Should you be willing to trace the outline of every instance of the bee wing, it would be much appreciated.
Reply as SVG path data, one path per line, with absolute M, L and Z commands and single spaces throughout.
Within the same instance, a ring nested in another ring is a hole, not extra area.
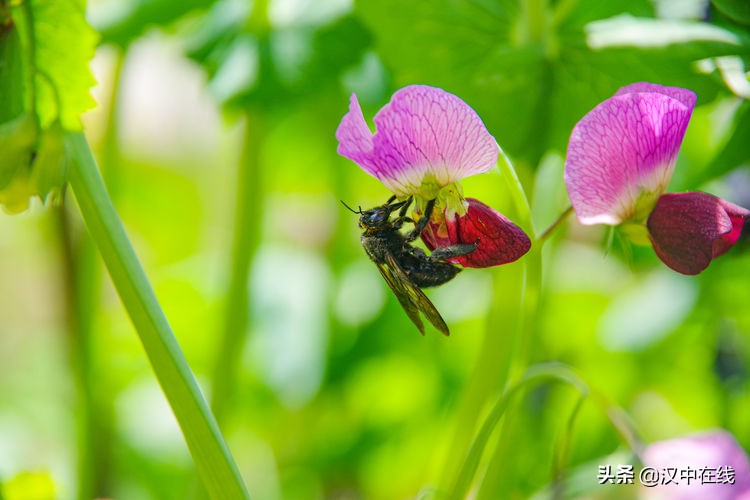
M 424 336 L 424 327 L 419 314 L 419 310 L 425 315 L 432 325 L 445 335 L 449 335 L 448 327 L 435 307 L 419 287 L 414 284 L 395 259 L 393 255 L 387 253 L 383 263 L 376 263 L 384 279 L 396 296 L 409 317 Z

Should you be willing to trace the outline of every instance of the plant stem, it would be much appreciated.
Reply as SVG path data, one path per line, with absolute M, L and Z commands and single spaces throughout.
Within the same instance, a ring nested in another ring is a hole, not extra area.
M 535 330 L 535 325 L 541 292 L 542 276 L 542 243 L 538 240 L 532 240 L 532 247 L 523 262 L 524 269 L 523 286 L 521 293 L 520 306 L 516 311 L 515 327 L 506 343 L 507 353 L 505 359 L 506 366 L 503 380 L 506 390 L 516 384 L 526 372 Z M 520 222 L 529 234 L 534 234 L 531 219 L 531 211 L 522 187 L 509 160 L 505 158 L 505 162 L 499 164 L 504 171 L 511 193 L 515 193 L 514 197 L 518 211 L 525 215 Z M 506 418 L 496 447 L 487 469 L 494 471 L 496 466 L 506 460 L 510 440 L 508 436 L 511 426 L 511 418 Z M 479 492 L 479 499 L 489 491 L 491 496 L 495 489 L 493 484 L 500 476 L 493 477 L 491 473 L 484 475 L 484 481 Z
M 545 241 L 558 226 L 573 212 L 573 208 L 570 204 L 557 219 L 536 238 L 536 240 L 541 246 Z
M 492 434 L 512 403 L 521 392 L 547 381 L 561 382 L 574 388 L 579 392 L 580 396 L 568 421 L 567 428 L 571 428 L 584 398 L 592 401 L 607 418 L 631 450 L 640 457 L 643 447 L 641 440 L 627 417 L 620 408 L 609 403 L 601 393 L 591 387 L 568 366 L 556 362 L 548 362 L 534 365 L 528 368 L 518 381 L 509 386 L 499 398 L 483 423 L 469 451 L 461 469 L 454 489 L 452 489 L 448 498 L 464 499 L 477 472 L 483 454 Z M 480 498 L 497 498 L 499 490 L 511 497 L 510 491 L 484 488 L 475 497 Z M 561 465 L 559 459 L 565 456 L 569 447 L 569 433 L 564 437 L 556 464 Z M 487 476 L 495 473 L 498 468 L 493 469 L 493 463 L 498 457 L 497 452 L 488 467 Z
M 230 276 L 221 342 L 213 371 L 211 406 L 218 423 L 222 423 L 231 404 L 238 366 L 247 336 L 249 298 L 248 279 L 252 259 L 258 246 L 261 221 L 262 189 L 262 173 L 260 167 L 260 152 L 264 138 L 264 120 L 259 110 L 245 112 L 245 130 L 242 157 L 238 166 L 235 206 L 234 231 L 230 262 Z
M 153 369 L 180 426 L 201 478 L 212 498 L 224 500 L 247 499 L 249 495 L 217 424 L 206 403 L 177 341 L 164 315 L 146 276 L 128 239 L 121 221 L 110 200 L 85 137 L 81 134 L 68 134 L 67 139 L 73 161 L 70 176 L 70 183 L 76 196 L 81 213 L 107 267 L 116 289 L 136 329 Z
M 526 43 L 535 43 L 547 48 L 551 37 L 550 29 L 551 23 L 548 4 L 548 0 L 525 0 L 520 3 L 522 24 L 522 41 Z
M 54 211 L 57 221 L 56 228 L 63 256 L 64 286 L 67 337 L 71 368 L 76 392 L 77 471 L 78 479 L 77 497 L 81 500 L 90 499 L 100 495 L 95 486 L 97 473 L 96 444 L 97 436 L 96 413 L 94 409 L 94 388 L 91 383 L 93 371 L 90 302 L 92 291 L 86 285 L 91 282 L 83 276 L 92 269 L 79 257 L 78 248 L 73 239 L 70 217 L 66 211 L 65 204 L 61 204 Z
M 548 380 L 557 380 L 573 386 L 578 389 L 581 394 L 588 394 L 588 387 L 573 372 L 563 365 L 555 363 L 545 363 L 530 367 L 519 381 L 508 388 L 498 400 L 482 425 L 470 449 L 466 459 L 459 473 L 457 483 L 448 498 L 454 499 L 465 498 L 479 465 L 484 450 L 495 428 L 516 396 L 523 389 Z
M 448 451 L 446 463 L 439 484 L 440 491 L 454 491 L 458 480 L 457 475 L 464 461 L 484 410 L 506 387 L 513 374 L 526 366 L 525 347 L 527 343 L 524 338 L 526 311 L 536 310 L 536 298 L 539 287 L 529 287 L 530 278 L 541 274 L 541 261 L 536 259 L 540 255 L 533 242 L 530 254 L 517 263 L 498 268 L 493 271 L 494 295 L 499 299 L 494 300 L 489 313 L 476 364 L 470 377 L 456 419 L 458 423 Z M 498 166 L 506 187 L 505 191 L 511 202 L 512 217 L 529 235 L 533 235 L 530 208 L 521 183 L 508 157 L 500 150 Z
M 24 17 L 24 21 L 26 26 L 26 58 L 27 72 L 26 76 L 27 80 L 28 98 L 29 99 L 28 106 L 31 114 L 38 120 L 36 111 L 37 107 L 36 98 L 36 40 L 34 30 L 34 17 L 32 7 L 30 1 L 25 1 L 20 4 L 20 11 Z
M 529 351 L 534 331 L 534 324 L 541 292 L 542 276 L 542 260 L 541 243 L 532 237 L 532 246 L 528 254 L 523 261 L 524 275 L 522 285 L 520 311 L 517 328 L 513 332 L 508 370 L 504 381 L 506 386 L 512 382 L 514 378 L 521 376 L 526 369 L 528 363 Z M 520 180 L 507 155 L 501 149 L 501 154 L 499 164 L 514 202 L 519 218 L 519 223 L 530 236 L 534 234 L 530 205 Z

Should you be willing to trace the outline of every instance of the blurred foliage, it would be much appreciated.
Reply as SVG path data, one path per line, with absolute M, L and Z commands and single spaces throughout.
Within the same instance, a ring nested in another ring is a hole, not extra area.
M 377 42 L 386 63 L 395 70 L 397 84 L 426 83 L 442 87 L 466 98 L 477 110 L 511 156 L 528 158 L 534 165 L 548 148 L 564 151 L 570 129 L 587 111 L 611 95 L 625 82 L 657 80 L 665 85 L 682 85 L 693 89 L 705 100 L 711 100 L 717 91 L 711 78 L 697 73 L 692 63 L 699 59 L 725 54 L 748 53 L 748 44 L 732 32 L 706 24 L 702 29 L 693 21 L 654 20 L 652 4 L 647 1 L 623 2 L 561 1 L 548 8 L 539 1 L 417 1 L 407 9 L 399 8 L 399 2 L 365 0 L 358 4 L 359 11 L 378 37 Z
M 741 0 L 712 0 L 712 4 L 723 14 L 734 21 L 746 25 L 750 25 L 750 4 Z
M 305 17 L 306 12 L 295 12 L 294 16 L 274 23 L 267 0 L 250 3 L 239 2 L 235 0 L 221 0 L 216 2 L 209 13 L 194 26 L 190 24 L 190 31 L 187 36 L 187 49 L 189 56 L 204 66 L 210 78 L 209 87 L 219 101 L 236 106 L 254 106 L 276 108 L 281 105 L 294 106 L 327 85 L 336 84 L 343 69 L 350 67 L 360 59 L 371 38 L 356 17 L 334 11 L 321 15 L 312 2 L 306 6 L 308 13 L 317 17 Z
M 248 127 L 261 126 L 257 165 L 262 178 L 253 263 L 247 282 L 249 319 L 232 405 L 222 428 L 255 498 L 429 498 L 440 479 L 454 432 L 466 425 L 457 414 L 487 335 L 508 336 L 508 325 L 487 320 L 492 305 L 516 305 L 518 284 L 502 281 L 519 270 L 469 270 L 430 295 L 451 326 L 452 337 L 419 336 L 360 248 L 356 219 L 337 200 L 366 207 L 384 202 L 389 193 L 352 163 L 336 155 L 334 132 L 355 91 L 369 117 L 401 86 L 412 83 L 434 84 L 458 95 L 475 108 L 520 171 L 538 233 L 567 207 L 561 167 L 568 135 L 578 118 L 621 86 L 640 80 L 692 88 L 699 96 L 670 190 L 704 189 L 750 207 L 749 106 L 716 62 L 721 56 L 750 61 L 750 37 L 744 1 L 451 0 L 395 1 L 232 0 L 204 1 L 144 0 L 91 2 L 92 22 L 102 35 L 96 64 L 100 107 L 87 117 L 86 130 L 99 147 L 102 165 L 133 242 L 204 390 L 208 392 L 225 312 L 239 158 Z M 646 443 L 717 426 L 729 429 L 746 448 L 750 447 L 750 391 L 747 367 L 750 360 L 750 252 L 737 247 L 696 278 L 677 276 L 662 266 L 650 248 L 608 247 L 603 229 L 579 226 L 572 217 L 550 238 L 543 251 L 543 282 L 530 350 L 531 361 L 562 361 L 629 415 Z M 0 219 L 0 292 L 4 297 L 0 333 L 0 480 L 4 499 L 30 481 L 41 487 L 51 480 L 59 498 L 73 498 L 76 487 L 72 364 L 63 308 L 68 294 L 59 237 L 52 215 L 35 204 L 27 215 Z M 90 373 L 104 444 L 96 453 L 107 476 L 96 495 L 118 498 L 188 498 L 194 488 L 191 460 L 120 304 L 106 281 L 92 284 Z M 543 384 L 513 405 L 504 444 L 512 457 L 496 477 L 486 478 L 485 498 L 526 498 L 551 486 L 554 458 L 578 397 L 569 387 Z M 586 400 L 571 429 L 566 494 L 612 499 L 615 490 L 596 486 L 597 465 L 632 458 L 600 407 Z M 2 106 L 10 93 L 23 91 L 23 82 L 11 79 L 19 33 L 0 13 L 0 185 L 12 181 L 10 170 L 38 139 L 27 140 L 24 110 Z M 50 77 L 87 91 L 86 47 L 68 47 L 60 37 L 85 26 L 75 23 L 44 37 L 49 59 L 66 46 Z M 498 174 L 466 181 L 465 193 L 504 209 Z M 90 101 L 73 90 L 60 123 L 67 128 Z M 74 217 L 69 233 L 78 246 L 84 230 Z M 45 126 L 52 126 L 54 112 L 43 112 Z M 54 134 L 38 143 L 55 149 Z M 489 399 L 474 418 L 484 416 L 493 401 Z M 59 181 L 42 175 L 42 184 Z

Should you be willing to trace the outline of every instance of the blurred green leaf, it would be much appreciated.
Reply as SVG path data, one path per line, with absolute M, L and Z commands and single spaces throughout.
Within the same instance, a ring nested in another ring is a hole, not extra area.
M 713 5 L 722 13 L 731 19 L 741 24 L 750 25 L 750 3 L 745 0 L 712 0 Z
M 124 48 L 144 33 L 149 27 L 167 25 L 174 22 L 191 11 L 209 7 L 215 0 L 132 0 L 125 2 L 115 0 L 98 7 L 104 14 L 94 23 L 101 36 L 101 43 L 105 44 L 110 43 Z M 112 6 L 116 1 L 117 7 Z
M 80 114 L 96 104 L 88 91 L 95 83 L 89 64 L 94 54 L 97 37 L 96 33 L 88 24 L 85 17 L 85 2 L 81 0 L 58 0 L 53 2 L 42 0 L 27 0 L 14 7 L 14 18 L 19 26 L 23 46 L 35 75 L 34 83 L 36 96 L 35 107 L 41 126 L 45 128 L 56 120 L 60 121 L 64 129 L 74 131 L 81 130 Z
M 709 24 L 657 20 L 643 17 L 651 15 L 650 2 L 599 2 L 591 0 L 557 3 L 554 12 L 547 12 L 545 2 L 523 2 L 507 0 L 494 5 L 484 1 L 456 2 L 446 0 L 413 2 L 411 9 L 405 9 L 395 0 L 363 0 L 356 11 L 376 36 L 376 43 L 386 63 L 394 70 L 398 84 L 422 83 L 440 86 L 465 98 L 483 118 L 502 146 L 513 156 L 529 159 L 534 164 L 548 148 L 565 149 L 569 132 L 577 120 L 591 108 L 614 93 L 621 86 L 642 79 L 666 84 L 689 86 L 706 98 L 713 97 L 718 86 L 710 78 L 697 72 L 693 65 L 696 59 L 747 51 L 748 44 L 733 33 Z
M 370 36 L 358 20 L 351 15 L 345 15 L 329 20 L 323 24 L 281 27 L 260 27 L 252 19 L 255 14 L 245 5 L 232 0 L 226 0 L 217 3 L 203 19 L 196 31 L 188 37 L 188 55 L 206 68 L 210 78 L 209 87 L 219 101 L 230 106 L 239 105 L 277 106 L 290 104 L 315 93 L 335 82 L 343 71 L 360 60 L 365 50 L 370 44 Z
M 50 472 L 23 472 L 13 477 L 2 486 L 2 497 L 6 500 L 44 500 L 56 498 L 55 485 Z
M 67 175 L 69 160 L 66 154 L 63 137 L 63 128 L 59 121 L 56 121 L 42 134 L 32 169 L 31 180 L 35 187 L 35 191 L 45 202 L 50 194 L 59 193 L 65 182 Z
M 725 145 L 717 154 L 707 167 L 698 172 L 693 182 L 696 185 L 700 185 L 714 178 L 719 177 L 750 160 L 750 150 L 747 145 L 750 144 L 750 102 L 743 101 L 734 118 L 735 123 L 734 132 L 730 137 Z
M 20 35 L 10 19 L 7 24 L 0 22 L 0 123 L 13 119 L 23 112 L 24 96 L 24 83 L 23 64 Z
M 0 124 L 0 166 L 0 189 L 6 188 L 21 169 L 29 166 L 33 147 L 36 141 L 37 128 L 34 117 L 29 114 L 23 114 L 16 119 Z

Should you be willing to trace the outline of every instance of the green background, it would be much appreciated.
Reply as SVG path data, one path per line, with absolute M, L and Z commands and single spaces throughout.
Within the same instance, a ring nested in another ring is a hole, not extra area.
M 93 65 L 97 106 L 83 117 L 85 131 L 94 148 L 111 195 L 190 364 L 209 399 L 217 387 L 224 392 L 216 414 L 253 498 L 441 498 L 435 491 L 463 460 L 455 452 L 482 421 L 504 386 L 501 372 L 518 330 L 526 340 L 528 360 L 564 362 L 612 405 L 620 406 L 646 443 L 721 426 L 750 448 L 750 395 L 747 366 L 750 355 L 750 255 L 741 244 L 696 277 L 679 276 L 662 265 L 648 247 L 633 247 L 599 227 L 582 227 L 571 216 L 544 246 L 538 303 L 520 302 L 523 264 L 468 270 L 430 295 L 452 330 L 448 339 L 431 329 L 421 338 L 360 248 L 357 219 L 338 202 L 368 207 L 383 203 L 390 193 L 353 163 L 336 154 L 335 130 L 355 91 L 368 121 L 398 87 L 414 83 L 438 86 L 456 94 L 476 110 L 514 164 L 530 202 L 536 235 L 569 205 L 562 180 L 565 147 L 571 129 L 586 112 L 624 85 L 641 80 L 696 90 L 698 99 L 669 191 L 704 190 L 750 208 L 750 87 L 744 72 L 750 49 L 750 17 L 743 1 L 470 0 L 263 1 L 142 0 L 138 2 L 90 2 L 87 16 L 101 37 Z M 25 214 L 0 217 L 0 477 L 7 498 L 74 498 L 81 490 L 115 498 L 190 498 L 198 485 L 189 453 L 130 324 L 77 215 L 72 195 L 63 208 L 43 208 L 37 200 Z M 636 462 L 601 407 L 588 397 L 576 414 L 577 392 L 565 386 L 544 384 L 511 406 L 501 439 L 491 438 L 475 489 L 480 498 L 527 498 L 550 485 L 560 456 L 568 497 L 629 498 L 636 489 L 597 486 L 598 464 Z M 520 217 L 498 172 L 465 180 L 464 192 L 516 218 Z

